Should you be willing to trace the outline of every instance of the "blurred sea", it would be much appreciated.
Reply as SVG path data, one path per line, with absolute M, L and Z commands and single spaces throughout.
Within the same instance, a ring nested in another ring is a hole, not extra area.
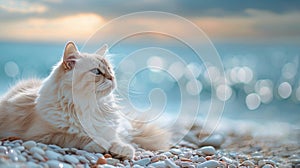
M 229 82 L 219 88 L 215 87 L 218 98 L 226 102 L 223 115 L 232 119 L 245 119 L 258 122 L 271 121 L 285 122 L 299 126 L 300 116 L 300 47 L 295 45 L 280 45 L 242 44 L 214 44 L 224 64 L 226 77 Z M 153 88 L 158 87 L 162 88 L 168 98 L 168 103 L 166 107 L 166 111 L 171 114 L 179 108 L 180 96 L 180 92 L 184 92 L 189 94 L 200 93 L 200 100 L 203 106 L 208 106 L 208 102 L 211 97 L 211 86 L 207 81 L 207 71 L 210 71 L 216 79 L 221 76 L 220 71 L 214 67 L 205 67 L 202 63 L 191 57 L 187 66 L 176 64 L 171 65 L 180 78 L 190 79 L 184 68 L 189 68 L 197 76 L 197 80 L 188 82 L 184 90 L 180 91 L 175 79 L 168 77 L 165 73 L 160 74 L 159 71 L 143 71 L 136 75 L 130 85 L 132 92 L 130 98 L 135 105 L 140 108 L 147 108 L 150 104 L 148 98 L 148 94 Z M 59 61 L 65 44 L 59 43 L 0 42 L 0 91 L 1 95 L 5 93 L 11 85 L 21 79 L 26 79 L 32 77 L 44 78 L 49 74 L 53 65 Z M 143 46 L 124 46 L 118 45 L 109 51 L 116 56 L 112 59 L 116 67 L 126 55 Z M 192 54 L 183 48 L 168 46 L 167 49 L 184 58 Z M 153 64 L 167 62 L 169 60 L 162 60 L 157 56 L 149 57 L 148 63 Z M 127 67 L 120 67 L 120 70 L 125 71 Z M 138 60 L 132 64 L 139 64 Z M 122 89 L 122 82 L 118 84 Z M 227 90 L 226 94 L 221 91 Z M 122 72 L 116 75 L 123 75 Z M 82 45 L 78 45 L 80 50 Z M 166 67 L 170 70 L 172 67 Z

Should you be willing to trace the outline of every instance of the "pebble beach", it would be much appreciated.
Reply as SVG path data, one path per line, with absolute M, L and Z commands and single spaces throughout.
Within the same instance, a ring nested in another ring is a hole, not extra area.
M 86 168 L 90 167 L 95 168 L 133 167 L 138 168 L 144 167 L 157 168 L 177 168 L 181 167 L 190 168 L 239 168 L 273 168 L 277 167 L 282 168 L 300 168 L 300 153 L 299 134 L 289 135 L 289 138 L 267 137 L 255 137 L 248 133 L 239 134 L 237 133 L 230 133 L 222 134 L 217 132 L 211 135 L 203 133 L 199 134 L 199 129 L 196 125 L 182 140 L 167 151 L 150 151 L 142 149 L 136 146 L 136 153 L 134 158 L 130 160 L 121 160 L 114 158 L 109 154 L 96 153 L 92 153 L 82 150 L 74 148 L 65 148 L 51 144 L 45 144 L 33 141 L 24 141 L 15 137 L 0 140 L 0 168 L 17 168 L 21 167 L 36 168 Z

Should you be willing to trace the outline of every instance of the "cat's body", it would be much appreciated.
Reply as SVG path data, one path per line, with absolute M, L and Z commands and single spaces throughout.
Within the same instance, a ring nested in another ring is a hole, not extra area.
M 141 146 L 153 150 L 168 148 L 169 142 L 170 134 L 166 133 L 161 133 L 161 129 L 147 127 L 142 130 L 135 130 L 136 132 L 132 134 L 130 138 L 120 136 L 117 131 L 119 125 L 118 121 L 119 115 L 113 91 L 116 86 L 114 74 L 108 60 L 104 56 L 107 50 L 106 46 L 102 47 L 96 54 L 85 54 L 79 53 L 74 43 L 70 42 L 65 47 L 63 59 L 54 68 L 49 77 L 44 80 L 33 79 L 20 82 L 2 97 L 0 103 L 0 138 L 14 136 L 19 137 L 25 140 L 34 140 L 49 144 L 56 144 L 65 147 L 74 147 L 94 152 L 110 152 L 120 157 L 132 158 L 134 154 L 134 148 L 124 139 L 130 139 Z

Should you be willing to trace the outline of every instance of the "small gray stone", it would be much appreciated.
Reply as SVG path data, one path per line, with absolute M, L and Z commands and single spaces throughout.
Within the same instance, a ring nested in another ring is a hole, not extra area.
M 193 162 L 200 163 L 207 161 L 206 160 L 204 157 L 200 156 L 200 158 L 197 154 L 196 156 L 191 157 L 191 159 Z
M 58 160 L 58 157 L 62 156 L 62 154 L 49 150 L 48 149 L 45 153 L 46 157 L 50 160 Z
M 45 144 L 41 143 L 37 143 L 37 146 L 44 150 L 45 150 L 49 147 Z
M 23 146 L 18 146 L 13 149 L 16 150 L 20 152 L 24 151 L 25 149 L 25 147 Z
M 42 149 L 38 147 L 34 147 L 30 148 L 29 152 L 32 154 L 37 153 L 41 155 L 45 155 L 45 151 Z
M 295 158 L 295 157 L 292 159 L 289 160 L 294 164 L 300 164 L 300 158 Z
M 88 161 L 84 156 L 77 156 L 77 157 L 81 163 L 89 163 L 89 159 Z
M 233 164 L 229 164 L 228 167 L 229 168 L 237 168 L 237 166 Z
M 143 156 L 148 157 L 153 157 L 154 156 L 153 152 L 149 151 L 146 151 L 142 153 Z
M 8 149 L 8 154 L 7 154 L 12 161 L 18 161 L 18 154 L 15 150 L 11 149 L 9 151 Z
M 22 144 L 25 148 L 29 150 L 33 147 L 37 147 L 35 146 L 37 145 L 35 141 L 27 141 Z
M 115 166 L 107 164 L 103 164 L 105 165 L 101 165 L 101 168 L 117 168 Z
M 170 159 L 167 159 L 163 161 L 165 162 L 165 163 L 168 167 L 173 168 L 179 168 L 179 166 L 175 164 L 175 162 L 174 161 Z
M 35 163 L 31 161 L 30 161 L 26 163 L 26 167 L 33 168 L 42 168 L 42 166 Z
M 76 153 L 78 155 L 84 155 L 88 153 L 87 151 L 81 150 L 77 150 Z
M 261 168 L 275 168 L 270 164 L 266 164 Z
M 145 158 L 134 162 L 134 164 L 141 165 L 139 166 L 144 166 L 148 165 L 151 161 L 151 159 L 149 158 Z
M 69 164 L 65 163 L 62 163 L 62 167 L 60 168 L 73 168 L 73 166 Z
M 242 165 L 252 168 L 256 167 L 255 166 L 255 165 L 252 161 L 248 160 L 247 160 L 243 162 L 242 161 Z
M 7 151 L 7 147 L 3 146 L 0 146 L 0 153 L 5 154 L 7 154 L 8 150 Z
M 39 153 L 34 153 L 33 156 L 33 158 L 39 160 L 39 161 L 43 161 L 44 163 L 45 159 L 46 158 L 42 157 Z
M 103 158 L 104 156 L 104 155 L 100 153 L 96 153 L 95 155 L 99 160 L 99 158 Z
M 78 164 L 79 162 L 79 161 L 75 156 L 69 155 L 65 155 L 64 158 L 65 161 L 70 163 L 73 164 Z
M 54 149 L 60 149 L 62 148 L 58 146 L 53 144 L 48 145 L 49 148 Z
M 164 152 L 163 155 L 167 156 L 169 158 L 173 156 L 174 155 L 170 152 Z
M 107 163 L 107 164 L 111 165 L 115 165 L 114 166 L 118 163 L 120 163 L 120 160 L 112 158 L 108 158 L 106 159 Z
M 166 168 L 167 166 L 164 161 L 157 161 L 159 162 L 152 163 L 148 166 L 150 167 L 159 168 Z
M 217 168 L 219 166 L 219 162 L 214 160 L 211 160 L 204 162 L 198 165 L 197 168 Z
M 199 149 L 198 150 L 205 155 L 214 155 L 216 152 L 215 148 L 212 146 L 205 146 Z
M 134 163 L 133 168 L 144 168 L 144 167 L 137 164 L 135 164 Z
M 173 154 L 177 154 L 176 155 L 182 154 L 182 151 L 179 149 L 174 148 L 169 151 Z
M 84 155 L 88 160 L 92 161 L 93 160 L 97 160 L 98 158 L 94 155 L 90 153 L 85 153 Z
M 26 157 L 25 157 L 22 155 L 18 155 L 18 161 L 25 162 L 27 161 Z
M 189 167 L 187 168 L 192 167 L 193 167 L 193 166 L 191 162 L 181 162 L 181 167 Z

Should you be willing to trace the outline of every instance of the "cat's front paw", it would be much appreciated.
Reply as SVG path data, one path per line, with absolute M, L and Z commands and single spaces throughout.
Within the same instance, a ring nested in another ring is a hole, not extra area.
M 92 141 L 89 143 L 85 146 L 84 146 L 83 150 L 85 150 L 89 152 L 103 153 L 107 152 L 106 151 L 104 148 Z
M 125 159 L 131 159 L 133 158 L 135 153 L 135 149 L 130 145 L 122 142 L 113 142 L 111 148 L 109 150 L 111 154 L 115 157 Z

